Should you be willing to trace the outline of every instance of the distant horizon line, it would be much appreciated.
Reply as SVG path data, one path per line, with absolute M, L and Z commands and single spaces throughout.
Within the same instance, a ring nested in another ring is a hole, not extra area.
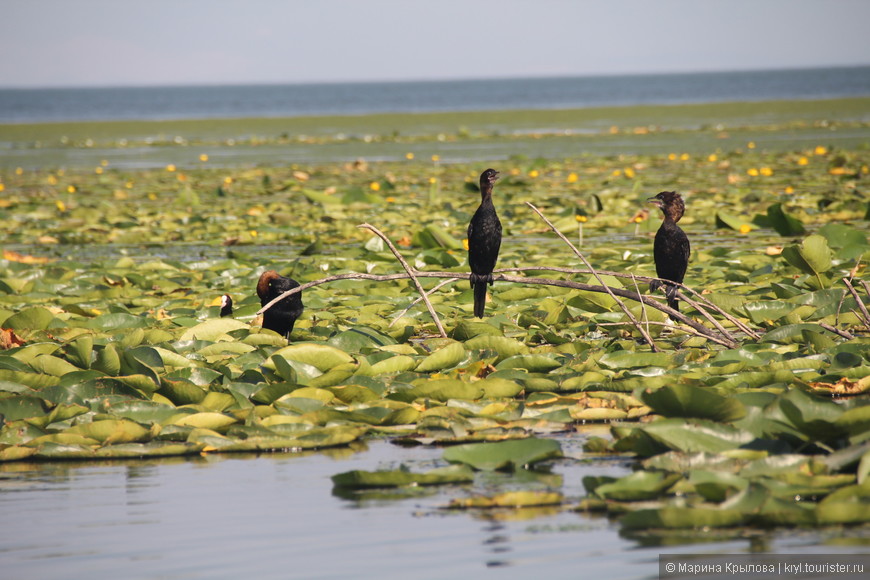
M 705 75 L 744 73 L 786 72 L 844 69 L 870 69 L 870 62 L 863 64 L 824 65 L 814 66 L 795 66 L 708 70 L 641 72 L 578 74 L 553 74 L 509 76 L 420 78 L 398 79 L 360 80 L 283 81 L 253 81 L 237 83 L 227 82 L 211 82 L 176 84 L 172 83 L 146 83 L 75 85 L 0 85 L 0 91 L 55 90 L 95 90 L 140 89 L 197 88 L 241 87 L 245 86 L 260 87 L 292 86 L 355 85 L 400 84 L 413 84 L 463 82 L 517 81 L 530 80 L 553 80 L 594 78 Z

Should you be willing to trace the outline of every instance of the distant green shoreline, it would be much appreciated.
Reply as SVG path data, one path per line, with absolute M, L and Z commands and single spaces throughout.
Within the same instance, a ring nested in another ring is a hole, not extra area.
M 403 113 L 365 115 L 151 121 L 107 121 L 0 125 L 0 168 L 90 168 L 105 161 L 115 168 L 144 169 L 163 167 L 170 164 L 186 168 L 202 167 L 201 156 L 207 156 L 210 167 L 261 166 L 345 162 L 363 159 L 374 161 L 399 161 L 412 157 L 425 160 L 436 154 L 443 163 L 498 160 L 518 156 L 537 158 L 564 158 L 582 155 L 628 155 L 685 152 L 707 154 L 738 149 L 753 141 L 762 150 L 797 150 L 820 143 L 854 150 L 870 149 L 870 97 L 862 98 L 697 104 L 502 111 Z
M 711 123 L 718 123 L 728 126 L 744 126 L 746 121 L 765 115 L 764 124 L 775 124 L 797 119 L 813 119 L 835 121 L 870 121 L 870 97 L 823 100 L 794 100 L 600 107 L 595 108 L 403 113 L 348 115 L 170 120 L 84 121 L 0 124 L 0 141 L 15 142 L 68 138 L 116 139 L 159 134 L 188 136 L 204 140 L 249 135 L 271 137 L 285 134 L 332 135 L 337 133 L 422 135 L 456 130 L 459 126 L 469 131 L 493 131 L 499 128 L 518 130 L 559 127 L 593 130 L 609 125 L 654 125 L 688 129 Z

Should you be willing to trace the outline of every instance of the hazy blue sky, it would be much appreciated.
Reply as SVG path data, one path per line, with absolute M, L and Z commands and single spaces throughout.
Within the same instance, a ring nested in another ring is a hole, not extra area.
M 870 0 L 239 0 L 0 0 L 0 86 L 73 86 L 391 80 L 638 73 L 870 64 Z

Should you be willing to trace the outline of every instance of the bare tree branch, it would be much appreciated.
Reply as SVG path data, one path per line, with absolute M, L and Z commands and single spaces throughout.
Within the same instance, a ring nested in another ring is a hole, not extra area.
M 838 335 L 847 340 L 855 338 L 852 334 L 847 331 L 836 328 L 836 327 L 820 321 L 817 323 L 823 328 L 828 331 Z
M 603 281 L 599 274 L 595 270 L 585 257 L 561 231 L 543 215 L 544 214 L 530 202 L 525 202 L 551 229 L 555 233 L 564 241 L 575 254 L 589 269 L 593 275 L 607 292 L 615 301 L 638 330 L 644 340 L 650 347 L 653 352 L 659 352 L 660 350 L 656 345 L 652 338 L 640 324 L 628 308 L 611 290 Z
M 863 323 L 868 326 L 870 326 L 870 314 L 867 309 L 860 297 L 848 278 L 843 278 L 843 281 L 847 287 L 852 296 L 855 300 L 861 312 L 862 316 Z M 865 283 L 862 281 L 862 285 L 867 283 Z M 867 288 L 865 284 L 865 286 L 865 291 Z
M 714 338 L 698 332 L 693 328 L 683 325 L 675 325 L 669 322 L 651 321 L 646 321 L 646 324 L 665 327 L 670 329 L 677 330 L 706 339 L 726 347 L 731 347 L 732 345 L 728 342 L 719 338 Z M 628 326 L 633 324 L 627 320 L 623 322 L 601 323 L 597 323 L 598 326 L 606 327 L 615 326 Z
M 731 348 L 737 346 L 737 343 L 722 337 L 710 329 L 650 296 L 615 287 L 608 290 L 621 297 L 639 302 L 668 314 L 671 318 L 693 328 L 699 333 L 712 341 Z M 384 275 L 352 272 L 348 272 L 305 283 L 282 294 L 259 310 L 257 314 L 264 312 L 274 304 L 286 297 L 314 287 L 336 281 L 353 279 L 379 282 L 409 279 L 408 273 L 399 273 Z M 605 287 L 566 280 L 513 276 L 505 274 L 494 275 L 494 280 L 517 284 L 553 286 L 607 294 Z M 414 274 L 419 278 L 468 279 L 469 274 L 464 272 L 442 272 L 418 271 Z
M 423 300 L 420 296 L 414 300 L 401 312 L 392 320 L 388 327 L 392 327 L 396 321 L 406 314 L 409 310 Z M 449 278 L 440 282 L 430 290 L 427 292 L 427 296 L 433 294 L 444 286 L 457 281 L 461 278 Z
M 367 223 L 358 226 L 356 227 L 367 229 L 373 232 L 385 242 L 393 254 L 403 267 L 414 284 L 427 308 L 439 332 L 444 339 L 448 337 L 435 310 L 428 298 L 426 292 L 415 275 L 415 269 L 411 268 L 386 235 L 381 232 L 378 228 Z

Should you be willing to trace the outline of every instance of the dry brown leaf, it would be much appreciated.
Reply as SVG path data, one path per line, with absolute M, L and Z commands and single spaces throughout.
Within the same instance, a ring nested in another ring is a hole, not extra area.
M 43 264 L 55 261 L 54 259 L 46 257 L 38 257 L 29 255 L 25 255 L 9 250 L 3 250 L 3 259 L 10 261 L 28 264 Z
M 15 334 L 15 332 L 11 329 L 0 329 L 0 349 L 5 350 L 19 346 L 21 346 L 25 344 L 23 340 Z

